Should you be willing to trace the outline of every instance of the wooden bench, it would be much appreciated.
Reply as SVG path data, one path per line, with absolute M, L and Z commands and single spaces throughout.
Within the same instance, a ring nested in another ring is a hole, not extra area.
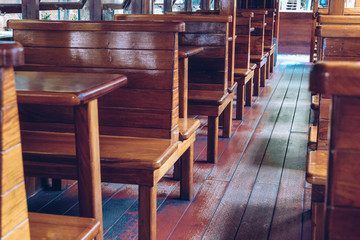
M 324 227 L 325 239 L 357 239 L 360 234 L 358 227 L 360 223 L 359 200 L 360 191 L 359 184 L 359 166 L 358 162 L 360 154 L 360 146 L 358 140 L 360 136 L 360 127 L 357 120 L 360 112 L 360 90 L 359 86 L 360 78 L 360 66 L 359 62 L 324 62 L 314 66 L 310 76 L 310 90 L 332 96 L 332 105 L 330 137 L 330 146 L 328 160 L 327 180 L 327 184 L 325 196 L 325 211 L 321 219 L 324 223 Z
M 270 9 L 265 9 L 269 12 L 268 13 L 265 18 L 266 25 L 265 29 L 264 46 L 264 51 L 268 53 L 269 54 L 268 59 L 268 63 L 266 77 L 267 79 L 270 78 L 271 73 L 274 71 L 274 67 L 275 61 L 274 62 L 276 45 L 274 42 L 275 26 L 276 13 L 276 9 L 272 8 Z
M 228 51 L 229 43 L 228 39 L 229 33 L 229 24 L 231 21 L 231 16 L 209 16 L 197 14 L 159 15 L 135 15 L 137 14 L 123 15 L 115 15 L 115 20 L 138 21 L 183 21 L 186 25 L 186 31 L 179 34 L 179 44 L 182 46 L 192 46 L 203 47 L 204 51 L 189 58 L 188 113 L 192 115 L 203 115 L 208 116 L 208 134 L 207 139 L 208 143 L 207 152 L 207 161 L 213 163 L 217 160 L 219 118 L 222 113 L 224 117 L 223 137 L 230 137 L 231 133 L 232 119 L 232 103 L 236 84 L 230 86 L 228 71 Z
M 184 31 L 184 23 L 166 22 L 96 22 L 46 21 L 8 21 L 8 27 L 14 29 L 14 38 L 25 46 L 25 66 L 20 70 L 30 70 L 102 73 L 119 73 L 128 76 L 127 86 L 99 99 L 101 177 L 104 182 L 126 183 L 139 185 L 139 239 L 156 239 L 156 184 L 180 157 L 182 171 L 180 189 L 182 199 L 189 200 L 193 197 L 192 184 L 193 144 L 195 140 L 195 131 L 199 124 L 198 120 L 185 121 L 179 118 L 178 43 L 178 32 Z M 22 105 L 20 115 L 24 147 L 25 173 L 32 176 L 72 179 L 76 179 L 74 160 L 75 151 L 73 130 L 68 123 L 74 116 L 66 108 L 53 111 L 36 105 L 31 106 Z M 179 142 L 179 129 L 185 134 Z M 54 150 L 49 155 L 49 149 Z
M 1 180 L 1 215 L 0 219 L 1 223 L 1 239 L 93 239 L 100 231 L 100 222 L 95 219 L 34 213 L 28 213 L 27 206 L 24 180 L 19 122 L 14 77 L 13 66 L 18 66 L 24 64 L 23 50 L 20 44 L 14 43 L 0 43 L 0 64 L 1 94 L 1 113 L 2 117 L 1 126 L 2 141 L 1 148 L 2 157 Z
M 231 38 L 235 38 L 234 45 L 234 68 L 232 71 L 232 76 L 234 80 L 238 85 L 237 89 L 236 108 L 236 119 L 240 120 L 243 118 L 244 110 L 244 106 L 251 106 L 252 102 L 253 88 L 253 82 L 254 72 L 257 65 L 253 63 L 250 63 L 250 52 L 251 34 L 255 29 L 251 27 L 251 19 L 255 15 L 251 12 L 246 12 L 242 13 L 238 12 L 234 12 L 235 19 L 236 24 L 234 33 L 237 33 Z M 220 10 L 199 10 L 195 13 L 189 13 L 197 15 L 199 14 L 206 15 L 220 15 L 223 11 L 223 7 L 224 1 L 220 1 L 219 5 Z M 184 12 L 171 13 L 174 14 L 190 14 L 185 12 Z M 231 55 L 229 49 L 229 60 Z M 246 96 L 246 100 L 244 102 L 244 96 Z M 229 67 L 229 72 L 231 70 Z
M 238 84 L 237 98 L 236 111 L 236 119 L 242 119 L 244 112 L 244 106 L 251 106 L 252 102 L 254 73 L 257 66 L 256 63 L 251 63 L 250 61 L 251 53 L 250 48 L 251 50 L 252 32 L 256 29 L 251 26 L 251 22 L 254 15 L 252 12 L 241 12 L 237 11 L 236 29 L 236 33 L 235 60 L 235 69 L 234 74 L 235 80 Z M 244 94 L 246 98 L 244 105 Z
M 265 83 L 267 68 L 267 60 L 269 54 L 264 51 L 265 31 L 266 24 L 264 16 L 268 14 L 267 10 L 259 9 L 238 9 L 239 15 L 242 12 L 253 12 L 254 16 L 251 21 L 251 25 L 254 29 L 251 38 L 251 52 L 250 59 L 251 63 L 255 63 L 257 65 L 254 74 L 254 91 L 253 95 L 258 96 L 261 87 L 265 87 Z

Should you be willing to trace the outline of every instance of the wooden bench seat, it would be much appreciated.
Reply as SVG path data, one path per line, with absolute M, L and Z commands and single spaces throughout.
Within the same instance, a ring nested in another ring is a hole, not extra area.
M 65 216 L 49 214 L 33 213 L 29 212 L 30 238 L 33 239 L 70 239 L 89 240 L 94 239 L 96 235 L 100 228 L 100 223 L 93 219 L 77 217 Z
M 184 31 L 184 22 L 140 22 L 118 21 L 114 22 L 30 21 L 9 21 L 8 26 L 14 30 L 14 38 L 25 46 L 25 65 L 22 70 L 31 70 L 99 73 L 119 73 L 128 76 L 128 83 L 126 87 L 100 98 L 99 105 L 101 180 L 109 182 L 139 184 L 139 239 L 156 239 L 156 184 L 178 159 L 181 161 L 181 190 L 181 198 L 189 200 L 193 197 L 192 184 L 193 144 L 195 140 L 196 128 L 200 125 L 198 120 L 183 120 L 184 138 L 180 141 L 179 96 L 178 33 Z M 24 139 L 32 139 L 24 142 L 25 172 L 29 175 L 62 178 L 76 178 L 74 170 L 74 148 L 70 146 L 74 131 L 68 126 L 73 118 L 70 110 L 64 108 L 54 111 L 39 105 L 21 105 L 21 123 Z M 32 145 L 36 140 L 49 146 L 45 149 L 36 144 L 38 151 L 34 153 L 26 144 Z M 76 43 L 61 41 L 54 41 L 54 39 L 66 39 L 77 35 L 83 40 Z M 52 58 L 55 52 L 58 58 Z M 53 146 L 52 152 L 47 151 Z M 61 147 L 59 140 L 63 140 Z
M 0 213 L 1 231 L 0 235 L 1 239 L 20 239 L 24 240 L 35 239 L 78 239 L 87 240 L 94 239 L 100 232 L 101 223 L 97 220 L 92 218 L 84 218 L 34 213 L 28 213 L 27 206 L 24 180 L 19 122 L 18 113 L 13 66 L 18 66 L 24 64 L 24 59 L 23 50 L 20 44 L 14 43 L 0 43 L 0 69 L 1 97 L 1 115 L 3 120 L 0 122 L 2 139 L 1 150 L 1 200 Z M 103 239 L 100 235 L 98 239 Z

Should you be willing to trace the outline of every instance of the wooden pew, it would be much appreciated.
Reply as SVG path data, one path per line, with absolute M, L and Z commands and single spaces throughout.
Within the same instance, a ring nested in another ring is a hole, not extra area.
M 0 219 L 1 223 L 1 239 L 78 239 L 94 239 L 96 235 L 100 232 L 100 222 L 94 219 L 35 213 L 28 213 L 23 172 L 20 132 L 13 67 L 24 64 L 23 50 L 20 44 L 14 43 L 0 43 L 0 61 L 1 97 L 1 114 L 2 118 L 1 125 L 1 135 L 2 140 L 1 149 L 2 156 L 1 160 L 2 164 L 1 173 L 1 215 Z
M 194 14 L 168 15 L 144 15 L 127 14 L 123 15 L 115 15 L 115 20 L 138 21 L 183 21 L 186 25 L 186 31 L 179 34 L 179 44 L 183 46 L 192 46 L 203 47 L 204 51 L 189 58 L 189 90 L 188 113 L 194 115 L 203 115 L 208 116 L 208 136 L 207 161 L 215 163 L 217 159 L 219 118 L 222 113 L 225 119 L 223 133 L 224 137 L 230 137 L 231 133 L 232 117 L 232 103 L 235 89 L 237 85 L 229 82 L 228 67 L 229 61 L 227 52 L 229 47 L 229 43 L 228 39 L 229 33 L 229 24 L 231 21 L 231 16 L 208 16 Z
M 234 68 L 232 73 L 234 80 L 237 84 L 236 113 L 236 119 L 242 119 L 244 112 L 244 106 L 251 106 L 252 102 L 253 88 L 253 83 L 254 71 L 257 65 L 253 63 L 250 63 L 250 52 L 251 34 L 255 29 L 251 27 L 251 19 L 255 15 L 251 12 L 242 12 L 244 13 L 237 12 L 236 17 L 236 27 L 234 32 L 236 33 L 233 38 L 235 39 L 234 54 Z M 207 15 L 218 15 L 222 12 L 219 10 L 199 10 L 195 13 L 181 12 L 171 13 L 178 15 L 178 14 Z M 246 97 L 246 101 L 244 101 L 244 96 Z M 230 53 L 229 58 L 230 60 Z
M 254 15 L 252 12 L 243 12 L 237 11 L 236 32 L 235 61 L 235 69 L 234 74 L 235 80 L 238 84 L 237 98 L 236 111 L 236 119 L 242 119 L 244 112 L 244 106 L 251 106 L 252 102 L 253 88 L 254 73 L 257 66 L 256 63 L 250 63 L 251 51 L 252 32 L 256 29 L 252 27 L 251 22 Z M 244 94 L 246 98 L 244 105 Z
M 269 54 L 264 51 L 265 31 L 266 24 L 264 16 L 268 14 L 267 10 L 259 9 L 238 9 L 239 15 L 242 12 L 254 12 L 254 18 L 252 18 L 251 26 L 256 30 L 252 33 L 251 42 L 251 52 L 250 61 L 257 65 L 255 70 L 254 77 L 254 96 L 258 96 L 261 87 L 265 87 L 265 83 L 267 68 L 267 62 Z
M 275 59 L 275 51 L 276 45 L 274 42 L 275 26 L 276 13 L 276 9 L 272 8 L 273 9 L 266 9 L 268 12 L 265 19 L 266 25 L 265 29 L 264 46 L 264 51 L 268 53 L 269 53 L 268 60 L 267 73 L 266 78 L 270 78 L 270 74 L 273 72 L 275 63 L 274 57 Z
M 330 147 L 328 156 L 325 156 L 328 168 L 326 177 L 325 210 L 322 220 L 325 222 L 324 227 L 325 239 L 357 239 L 360 234 L 359 227 L 360 222 L 359 201 L 360 189 L 358 184 L 360 180 L 358 159 L 360 155 L 360 146 L 358 140 L 360 136 L 360 128 L 357 120 L 360 112 L 359 105 L 360 107 L 360 66 L 359 62 L 323 62 L 314 66 L 310 76 L 310 90 L 332 96 L 331 128 L 330 129 Z
M 200 121 L 190 119 L 186 122 L 179 118 L 178 79 L 178 32 L 184 31 L 184 23 L 144 22 L 95 22 L 47 21 L 8 21 L 8 27 L 14 29 L 14 38 L 25 46 L 25 66 L 20 70 L 29 70 L 101 73 L 120 73 L 129 77 L 127 86 L 99 99 L 101 177 L 102 181 L 135 184 L 139 185 L 139 239 L 156 239 L 156 184 L 180 157 L 182 170 L 180 189 L 182 199 L 190 200 L 193 196 L 192 185 L 193 145 L 195 138 L 195 131 Z M 35 105 L 29 106 L 22 105 L 20 118 L 22 129 L 25 173 L 32 176 L 72 179 L 76 179 L 74 160 L 74 145 L 73 130 L 68 124 L 73 118 L 72 113 L 65 109 L 54 111 Z M 186 133 L 186 137 L 179 141 L 179 129 Z M 54 150 L 51 154 L 48 149 Z

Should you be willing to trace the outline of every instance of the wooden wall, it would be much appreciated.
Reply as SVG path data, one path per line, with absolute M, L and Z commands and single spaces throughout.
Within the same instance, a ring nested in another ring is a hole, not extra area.
M 312 13 L 288 12 L 281 12 L 280 17 L 280 23 L 278 53 L 294 54 L 310 54 L 310 45 L 312 30 Z

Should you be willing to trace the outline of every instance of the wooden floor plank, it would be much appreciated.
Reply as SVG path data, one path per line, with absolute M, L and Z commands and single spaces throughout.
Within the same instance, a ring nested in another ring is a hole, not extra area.
M 302 240 L 311 240 L 311 226 L 312 222 L 311 215 L 311 188 L 305 188 L 304 195 L 304 202 L 303 206 L 304 206 L 303 210 L 302 225 Z
M 274 201 L 276 198 L 278 190 L 278 186 L 275 185 L 258 183 L 253 188 L 249 202 L 247 206 L 246 211 L 238 232 L 235 239 L 238 240 L 247 239 L 262 240 L 267 239 L 268 235 L 269 228 L 269 224 L 271 221 L 272 214 L 267 214 L 273 211 Z
M 259 97 L 256 102 L 254 102 L 250 110 L 244 118 L 243 122 L 236 131 L 225 151 L 217 163 L 208 179 L 216 180 L 229 180 L 234 172 L 243 153 L 259 121 L 265 110 L 270 98 L 280 79 L 284 71 L 280 71 L 283 69 L 280 69 L 273 74 L 277 76 L 276 81 L 275 79 L 261 92 Z
M 279 239 L 290 240 L 301 239 L 304 191 L 305 181 L 305 158 L 307 150 L 307 134 L 299 134 L 295 133 L 290 135 L 290 139 L 287 151 L 282 175 L 277 200 L 270 232 L 270 238 L 275 240 Z
M 288 88 L 284 99 L 281 105 L 281 110 L 279 114 L 270 139 L 268 148 L 264 157 L 258 176 L 256 181 L 260 183 L 271 184 L 278 185 L 280 180 L 280 176 L 282 172 L 282 168 L 288 143 L 294 114 L 297 101 L 299 86 L 300 86 L 303 69 L 301 65 L 296 65 Z
M 299 97 L 297 103 L 292 129 L 291 131 L 294 132 L 300 132 L 307 133 L 309 128 L 309 119 L 310 109 L 309 107 L 311 98 L 311 94 L 308 89 L 309 89 L 309 74 L 311 67 L 312 66 L 308 64 L 304 64 L 304 71 L 302 76 L 302 80 L 300 90 Z
M 258 172 L 261 161 L 263 158 L 273 128 L 283 100 L 285 96 L 285 91 L 288 87 L 294 67 L 287 66 L 283 78 L 278 85 L 256 129 L 236 170 L 236 171 L 231 180 L 228 188 L 204 236 L 204 239 L 234 239 L 235 236 L 244 212 Z
M 213 214 L 219 203 L 228 183 L 223 181 L 208 181 L 207 179 L 192 203 L 182 218 L 174 231 L 169 238 L 170 239 L 178 240 L 179 239 L 200 239 L 204 232 Z

